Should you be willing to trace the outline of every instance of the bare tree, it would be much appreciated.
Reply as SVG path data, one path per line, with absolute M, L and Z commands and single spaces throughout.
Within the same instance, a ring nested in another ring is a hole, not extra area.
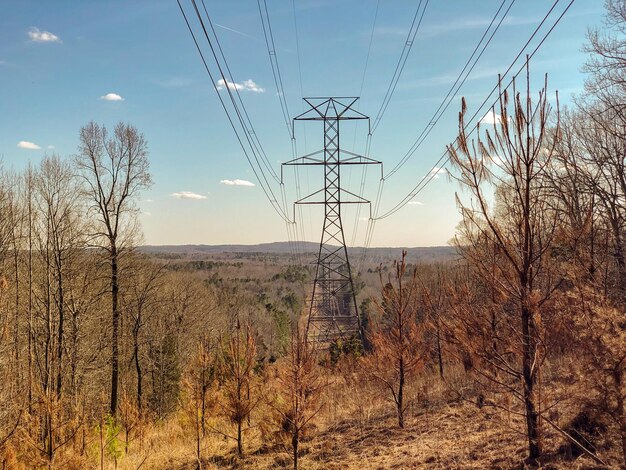
M 142 362 L 144 355 L 143 348 L 145 341 L 142 335 L 144 326 L 157 311 L 158 292 L 162 287 L 164 265 L 137 258 L 132 260 L 132 273 L 129 274 L 127 292 L 124 298 L 125 309 L 129 314 L 131 318 L 132 354 L 132 360 L 135 366 L 136 384 L 135 406 L 140 416 L 142 415 L 145 407 L 144 397 L 143 380 L 145 372 Z
M 142 134 L 132 125 L 121 123 L 117 124 L 111 136 L 105 127 L 91 122 L 80 130 L 80 143 L 76 163 L 84 181 L 85 192 L 91 203 L 91 207 L 97 222 L 97 228 L 94 234 L 94 243 L 106 251 L 110 266 L 111 312 L 112 335 L 111 340 L 111 364 L 110 411 L 113 416 L 117 413 L 119 377 L 119 327 L 120 321 L 119 288 L 119 256 L 132 245 L 133 237 L 136 233 L 135 200 L 140 191 L 150 186 L 151 180 L 149 169 L 147 143 Z
M 606 13 L 605 18 L 605 24 L 603 28 L 591 29 L 588 34 L 588 42 L 584 49 L 591 55 L 585 65 L 585 71 L 589 73 L 585 88 L 587 93 L 600 101 L 605 108 L 613 110 L 617 115 L 622 125 L 626 122 L 626 106 L 624 105 L 626 96 L 626 0 L 605 0 Z

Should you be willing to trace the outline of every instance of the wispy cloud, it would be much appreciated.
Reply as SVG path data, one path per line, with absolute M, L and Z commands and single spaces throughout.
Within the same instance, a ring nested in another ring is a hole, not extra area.
M 445 22 L 439 22 L 425 26 L 419 33 L 418 37 L 434 37 L 450 33 L 475 29 L 486 28 L 491 22 L 491 18 L 483 17 L 470 17 L 466 18 L 461 18 Z M 502 21 L 502 26 L 513 26 L 539 23 L 540 19 L 532 17 L 523 17 L 509 16 Z
M 45 42 L 62 43 L 62 40 L 56 35 L 52 33 L 47 31 L 43 31 L 36 27 L 31 27 L 28 31 L 28 36 L 32 42 Z
M 31 150 L 40 150 L 41 148 L 40 146 L 32 142 L 24 141 L 19 141 L 17 145 L 17 147 L 24 149 Z
M 249 79 L 239 83 L 226 81 L 219 79 L 216 84 L 217 90 L 222 90 L 226 88 L 227 85 L 231 90 L 250 91 L 260 93 L 265 92 L 265 89 L 256 84 L 252 79 Z
M 238 186 L 253 187 L 256 185 L 255 184 L 249 181 L 240 179 L 236 179 L 232 180 L 225 179 L 220 181 L 221 184 L 232 186 Z
M 409 201 L 408 204 L 410 205 L 414 205 L 421 206 L 425 204 L 419 201 L 413 200 L 414 201 Z
M 444 168 L 435 166 L 429 173 L 434 179 L 438 179 L 440 175 L 445 174 L 446 174 L 447 170 Z
M 414 80 L 410 82 L 406 82 L 403 88 L 423 87 L 447 85 L 454 84 L 460 74 L 456 71 Z M 500 73 L 507 68 L 505 67 L 477 67 L 468 77 L 465 82 L 487 78 L 492 78 L 497 79 L 498 73 Z
M 150 216 L 153 214 L 150 212 L 144 212 L 142 213 L 146 216 Z
M 215 23 L 215 26 L 242 36 L 246 37 L 257 40 L 256 39 L 254 36 L 248 34 L 241 31 L 236 30 L 223 25 L 221 25 L 217 23 Z
M 124 99 L 123 97 L 116 93 L 108 93 L 100 97 L 101 100 L 110 101 L 124 101 Z
M 374 34 L 378 36 L 380 35 L 391 36 L 406 36 L 409 31 L 403 28 L 383 26 L 379 26 L 375 28 Z
M 47 149 L 51 150 L 55 149 L 55 146 L 53 145 L 49 145 L 48 144 Z
M 171 194 L 171 196 L 177 199 L 201 200 L 207 199 L 207 196 L 200 194 L 188 191 L 183 191 L 179 192 L 176 192 Z

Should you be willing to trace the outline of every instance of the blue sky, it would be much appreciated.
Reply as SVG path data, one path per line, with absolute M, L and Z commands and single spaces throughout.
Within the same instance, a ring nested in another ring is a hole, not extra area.
M 135 125 L 148 139 L 154 186 L 138 200 L 146 244 L 227 243 L 254 243 L 287 240 L 285 225 L 268 204 L 234 136 L 185 25 L 175 0 L 4 1 L 0 22 L 0 152 L 5 168 L 22 169 L 29 162 L 37 163 L 45 153 L 69 156 L 76 152 L 79 128 L 92 119 L 111 127 L 121 120 Z M 377 113 L 404 44 L 418 1 L 380 0 L 367 71 L 365 65 L 377 0 L 295 0 L 295 10 L 291 0 L 267 0 L 290 116 L 303 112 L 301 87 L 305 96 L 357 96 L 365 75 L 359 110 L 372 117 Z M 391 169 L 411 146 L 447 92 L 499 6 L 500 0 L 430 0 L 398 86 L 372 141 L 371 155 Z M 240 93 L 265 150 L 278 173 L 280 161 L 291 159 L 291 147 L 273 80 L 256 0 L 206 1 L 236 83 L 248 85 Z M 471 114 L 495 84 L 498 72 L 504 72 L 553 2 L 545 0 L 518 0 L 457 97 L 416 154 L 385 183 L 380 212 L 393 207 L 427 172 L 456 135 L 460 95 L 466 96 Z M 457 185 L 441 175 L 403 209 L 376 224 L 372 246 L 423 246 L 444 244 L 452 237 L 459 218 L 454 198 Z M 585 55 L 581 51 L 587 28 L 601 26 L 603 11 L 601 0 L 577 0 L 532 61 L 531 70 L 535 84 L 540 85 L 544 73 L 549 73 L 549 88 L 558 89 L 563 103 L 583 88 Z M 299 153 L 316 151 L 322 146 L 322 129 L 318 124 L 295 125 Z M 342 145 L 363 154 L 367 127 L 349 124 L 342 128 Z M 343 210 L 347 242 L 362 245 L 367 223 L 360 221 L 354 237 L 356 210 L 352 206 Z M 303 209 L 303 233 L 306 240 L 319 241 L 322 213 L 316 209 Z M 321 188 L 320 171 L 299 172 L 302 194 Z M 358 192 L 362 170 L 346 170 L 341 177 L 351 191 Z M 375 197 L 378 181 L 372 170 L 366 180 L 366 197 Z M 288 200 L 296 199 L 294 173 L 288 172 L 285 183 Z M 298 25 L 302 83 L 298 67 L 294 15 Z M 566 6 L 563 0 L 550 21 Z M 182 1 L 190 13 L 189 0 Z

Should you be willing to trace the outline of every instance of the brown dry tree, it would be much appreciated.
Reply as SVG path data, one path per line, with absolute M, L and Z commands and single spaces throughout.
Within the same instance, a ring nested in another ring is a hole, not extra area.
M 293 469 L 297 470 L 299 463 L 299 446 L 302 438 L 322 408 L 321 399 L 321 393 L 325 385 L 323 375 L 318 364 L 318 357 L 316 344 L 310 341 L 302 330 L 297 324 L 292 330 L 287 356 L 279 364 L 277 381 L 278 385 L 276 396 L 270 405 L 276 412 L 282 433 L 289 435 L 293 460 Z
M 485 315 L 484 328 L 476 328 L 476 317 L 472 317 L 473 307 L 458 310 L 457 336 L 464 337 L 466 346 L 482 363 L 480 374 L 522 404 L 527 436 L 529 461 L 534 461 L 542 454 L 539 381 L 540 372 L 546 356 L 546 330 L 554 320 L 550 315 L 549 302 L 562 280 L 550 256 L 560 219 L 558 213 L 550 210 L 548 192 L 543 175 L 553 156 L 558 132 L 548 133 L 548 120 L 553 112 L 547 98 L 547 77 L 536 101 L 531 98 L 529 69 L 527 64 L 525 94 L 519 93 L 514 80 L 511 93 L 500 86 L 499 108 L 491 111 L 493 122 L 492 128 L 485 131 L 478 125 L 476 141 L 470 141 L 465 120 L 466 106 L 464 98 L 459 116 L 459 135 L 454 145 L 449 147 L 449 158 L 456 171 L 455 179 L 470 196 L 465 200 L 456 195 L 462 218 L 456 244 L 474 276 L 491 291 L 497 301 L 487 308 L 495 310 Z M 492 340 L 482 341 L 474 334 L 480 331 L 493 335 Z M 494 332 L 491 323 L 495 320 L 499 329 Z
M 422 366 L 428 349 L 424 340 L 424 326 L 418 323 L 418 290 L 417 267 L 407 274 L 406 251 L 403 252 L 401 261 L 395 261 L 395 270 L 385 284 L 381 273 L 382 299 L 375 302 L 381 316 L 379 323 L 373 329 L 371 336 L 372 353 L 363 357 L 363 367 L 367 374 L 380 383 L 390 392 L 396 409 L 399 427 L 404 427 L 407 404 L 405 398 L 405 388 L 407 380 Z
M 244 453 L 244 446 L 243 433 L 248 429 L 243 427 L 249 420 L 251 414 L 260 401 L 260 392 L 255 375 L 255 367 L 257 363 L 257 345 L 255 337 L 249 324 L 242 325 L 237 317 L 234 330 L 228 338 L 223 338 L 221 342 L 220 354 L 222 389 L 223 396 L 221 406 L 224 413 L 228 419 L 236 428 L 235 436 L 225 433 L 221 433 L 225 436 L 234 439 L 237 443 L 237 453 L 241 458 Z

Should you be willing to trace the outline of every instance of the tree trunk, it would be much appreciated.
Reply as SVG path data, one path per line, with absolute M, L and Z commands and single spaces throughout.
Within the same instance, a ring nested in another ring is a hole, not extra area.
M 441 336 L 439 319 L 437 316 L 436 344 L 437 350 L 437 355 L 439 371 L 440 378 L 443 379 L 444 377 L 444 370 L 442 353 L 441 342 Z
M 51 464 L 53 459 L 54 451 L 53 433 L 52 426 L 52 411 L 48 409 L 47 416 L 47 425 L 46 425 L 48 433 L 46 451 L 48 459 L 48 463 Z
M 243 451 L 242 430 L 242 421 L 240 418 L 237 422 L 237 445 L 238 455 L 239 457 L 243 457 Z
M 15 293 L 14 329 L 14 355 L 16 374 L 16 388 L 19 387 L 22 380 L 22 370 L 20 366 L 20 334 L 19 327 L 20 305 L 20 287 L 19 254 L 20 250 L 17 243 L 17 235 L 13 233 L 14 265 L 15 275 L 14 273 Z
M 397 400 L 397 405 L 398 423 L 400 428 L 404 428 L 404 421 L 403 398 L 403 391 L 405 378 L 404 361 L 402 356 L 399 361 L 399 382 Z
M 201 448 L 201 434 L 200 427 L 199 418 L 197 413 L 195 413 L 195 417 L 196 437 L 196 453 L 198 468 L 198 470 L 202 470 Z
M 33 337 L 33 247 L 32 230 L 33 226 L 32 211 L 32 171 L 29 164 L 28 173 L 28 221 L 29 225 L 28 230 L 28 285 L 29 292 L 28 303 L 28 408 L 29 414 L 32 414 L 33 392 L 33 366 L 34 362 Z
M 522 323 L 523 345 L 522 365 L 523 385 L 523 396 L 525 408 L 529 456 L 531 463 L 541 456 L 541 448 L 539 432 L 539 415 L 537 410 L 536 395 L 536 375 L 533 370 L 533 366 L 536 356 L 536 345 L 534 323 L 532 317 L 532 313 L 527 306 L 522 306 Z
M 611 213 L 612 215 L 610 222 L 613 239 L 613 257 L 617 265 L 618 277 L 618 291 L 621 301 L 625 301 L 625 296 L 624 292 L 626 289 L 626 260 L 624 253 L 622 238 L 622 230 L 621 221 L 618 215 L 615 215 L 617 211 L 614 207 L 611 207 L 610 215 Z
M 139 342 L 138 338 L 139 334 L 139 327 L 136 323 L 134 331 L 134 351 L 135 363 L 137 378 L 137 385 L 136 404 L 140 417 L 142 413 L 142 371 L 139 356 L 140 351 L 139 348 Z M 138 314 L 138 318 L 137 322 L 139 322 L 141 317 Z
M 298 470 L 298 455 L 299 439 L 299 435 L 298 431 L 295 431 L 292 435 L 292 440 L 293 460 L 293 464 L 294 464 L 293 468 L 294 470 Z
M 119 347 L 118 343 L 119 317 L 118 294 L 119 289 L 118 280 L 118 254 L 114 241 L 111 242 L 111 253 L 110 257 L 111 263 L 111 282 L 112 304 L 112 339 L 111 362 L 111 385 L 110 412 L 112 416 L 116 415 L 118 399 L 119 361 Z
M 61 265 L 60 254 L 57 254 L 57 265 L 58 299 L 58 308 L 59 318 L 57 338 L 57 366 L 56 391 L 57 399 L 61 399 L 62 385 L 62 366 L 63 346 L 64 324 L 64 295 Z

